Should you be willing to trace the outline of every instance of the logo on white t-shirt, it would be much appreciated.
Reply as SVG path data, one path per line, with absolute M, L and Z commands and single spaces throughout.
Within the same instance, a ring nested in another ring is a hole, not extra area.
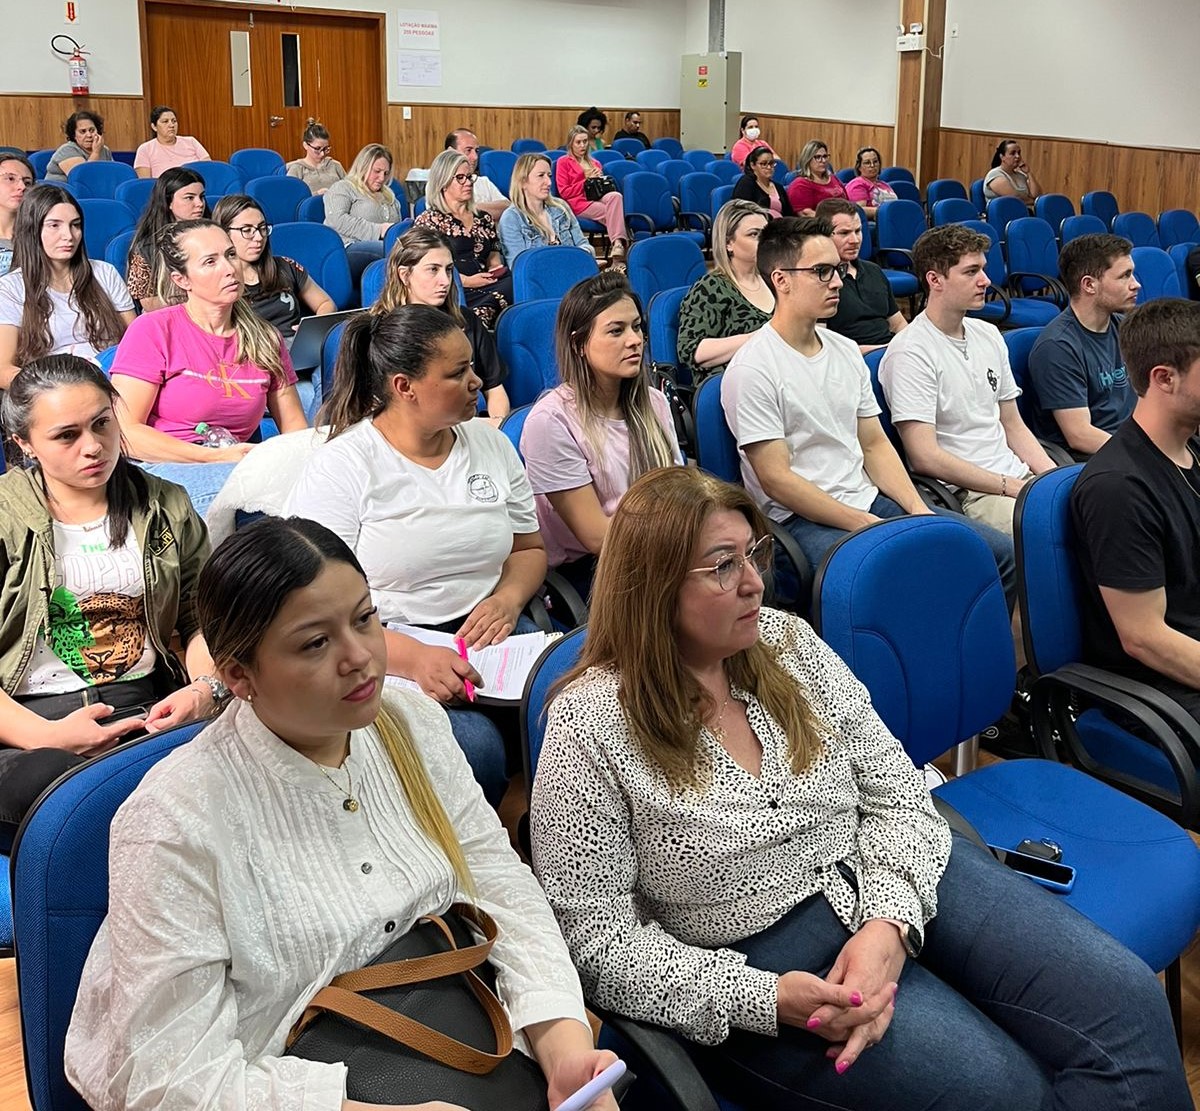
M 499 492 L 493 480 L 487 474 L 475 474 L 469 476 L 467 482 L 468 493 L 475 500 L 488 503 L 496 502 L 499 498 Z
M 989 367 L 987 371 L 987 379 L 992 389 L 994 394 L 998 392 L 998 376 L 995 370 Z

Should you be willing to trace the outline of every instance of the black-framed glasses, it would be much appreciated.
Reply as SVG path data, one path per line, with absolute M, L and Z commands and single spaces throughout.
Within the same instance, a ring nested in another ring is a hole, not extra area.
M 469 183 L 474 183 L 478 177 L 478 173 L 460 173 L 453 175 L 453 180 L 461 185 Z
M 306 144 L 313 153 L 321 155 L 329 155 L 332 151 L 332 146 L 328 145 L 323 147 L 318 147 L 311 143 Z
M 751 563 L 760 576 L 764 576 L 773 565 L 774 540 L 772 536 L 766 535 L 757 540 L 744 555 L 732 553 L 720 557 L 714 565 L 689 569 L 687 573 L 708 573 L 714 575 L 721 590 L 727 590 L 740 579 L 747 561 Z
M 836 265 L 830 264 L 819 264 L 808 267 L 780 267 L 776 269 L 785 272 L 811 272 L 823 284 L 829 284 L 835 272 L 840 279 L 845 277 L 849 270 L 849 264 L 844 261 Z
M 254 225 L 246 225 L 229 228 L 230 232 L 236 233 L 244 239 L 249 240 L 256 238 L 266 239 L 270 236 L 272 229 L 272 225 L 265 223 Z

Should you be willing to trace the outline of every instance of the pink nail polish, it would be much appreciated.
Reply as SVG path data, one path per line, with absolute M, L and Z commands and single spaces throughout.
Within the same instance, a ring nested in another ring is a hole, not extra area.
M 863 998 L 860 992 L 855 991 L 850 994 L 850 1001 L 851 1005 L 856 1007 L 862 1005 Z
M 806 1023 L 806 1029 L 812 1030 L 821 1026 L 821 1020 L 817 1017 L 811 1017 Z
M 836 1064 L 836 1070 L 839 1075 L 843 1074 L 850 1066 L 850 1062 L 846 1061 L 841 1061 Z

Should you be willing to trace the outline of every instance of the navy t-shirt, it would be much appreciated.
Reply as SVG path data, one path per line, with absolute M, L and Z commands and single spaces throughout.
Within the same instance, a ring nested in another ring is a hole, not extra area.
M 1137 399 L 1127 377 L 1124 360 L 1119 347 L 1119 322 L 1114 316 L 1105 332 L 1097 333 L 1085 329 L 1069 306 L 1045 327 L 1033 346 L 1029 358 L 1029 376 L 1037 401 L 1036 411 L 1037 435 L 1066 447 L 1066 441 L 1053 414 L 1053 410 L 1086 408 L 1090 412 L 1092 426 L 1112 434 L 1126 421 Z

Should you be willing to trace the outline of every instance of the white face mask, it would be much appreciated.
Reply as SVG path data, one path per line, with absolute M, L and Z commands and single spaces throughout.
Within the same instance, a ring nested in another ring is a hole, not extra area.
M 761 133 L 760 128 L 754 127 L 746 129 L 744 133 L 747 139 L 753 140 L 758 139 Z

